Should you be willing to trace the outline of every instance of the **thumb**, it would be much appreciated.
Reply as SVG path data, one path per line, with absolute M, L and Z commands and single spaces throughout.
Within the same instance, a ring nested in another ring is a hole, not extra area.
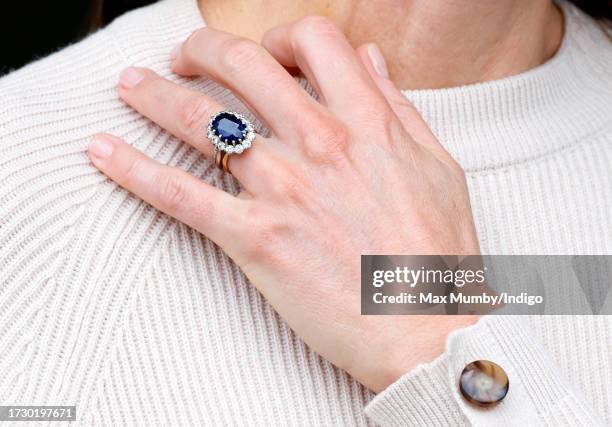
M 371 43 L 360 46 L 357 51 L 360 58 L 371 77 L 391 107 L 394 112 L 398 117 L 406 130 L 416 142 L 424 146 L 434 152 L 434 154 L 443 154 L 448 156 L 448 154 L 438 141 L 429 128 L 416 109 L 401 92 L 397 89 L 395 85 L 390 79 L 386 62 L 380 50 L 376 44 Z

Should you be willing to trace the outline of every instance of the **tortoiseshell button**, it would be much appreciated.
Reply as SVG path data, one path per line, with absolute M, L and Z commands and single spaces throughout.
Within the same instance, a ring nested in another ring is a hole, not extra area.
M 490 361 L 484 360 L 477 360 L 467 365 L 461 373 L 459 384 L 461 393 L 466 400 L 471 403 L 479 406 L 488 407 L 495 405 L 505 398 L 509 389 L 509 380 L 505 371 L 498 365 Z

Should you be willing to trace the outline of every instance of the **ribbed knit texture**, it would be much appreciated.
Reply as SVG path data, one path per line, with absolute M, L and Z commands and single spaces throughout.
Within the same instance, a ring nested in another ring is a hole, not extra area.
M 162 75 L 215 97 L 230 109 L 245 110 L 230 92 L 211 81 L 179 79 L 169 71 L 169 51 L 203 23 L 194 0 L 168 0 L 128 14 L 80 43 L 0 79 L 0 405 L 77 405 L 79 422 L 101 425 L 365 425 L 373 421 L 385 425 L 582 425 L 612 424 L 612 318 L 583 316 L 488 318 L 449 337 L 446 354 L 410 372 L 377 397 L 314 353 L 300 341 L 222 251 L 198 233 L 160 213 L 105 178 L 90 163 L 85 151 L 92 134 L 105 130 L 119 136 L 161 162 L 182 168 L 228 191 L 237 192 L 236 182 L 212 168 L 202 156 L 123 104 L 116 96 L 117 74 L 128 65 L 148 66 Z M 516 77 L 462 88 L 407 93 L 442 141 L 467 170 L 474 214 L 483 252 L 499 254 L 612 254 L 612 44 L 589 18 L 566 6 L 566 34 L 561 50 L 549 63 Z M 510 374 L 511 390 L 504 402 L 492 411 L 479 411 L 463 403 L 456 390 L 456 379 L 465 362 L 486 356 L 501 363 Z

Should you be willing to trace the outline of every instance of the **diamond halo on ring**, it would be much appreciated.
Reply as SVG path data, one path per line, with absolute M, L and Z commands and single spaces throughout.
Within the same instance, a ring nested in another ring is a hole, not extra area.
M 207 136 L 215 148 L 220 151 L 239 154 L 251 146 L 256 136 L 253 125 L 244 115 L 230 111 L 221 111 L 211 117 L 207 129 Z

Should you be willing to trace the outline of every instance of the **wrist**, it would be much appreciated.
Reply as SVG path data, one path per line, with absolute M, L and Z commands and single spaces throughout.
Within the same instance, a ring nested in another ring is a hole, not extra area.
M 479 316 L 467 315 L 452 316 L 446 315 L 427 315 L 425 316 L 414 316 L 414 326 L 410 332 L 410 339 L 403 341 L 392 343 L 381 359 L 374 377 L 367 382 L 371 385 L 364 384 L 378 394 L 419 365 L 429 363 L 433 361 L 445 352 L 445 346 L 448 335 L 455 330 L 470 326 L 478 322 Z

